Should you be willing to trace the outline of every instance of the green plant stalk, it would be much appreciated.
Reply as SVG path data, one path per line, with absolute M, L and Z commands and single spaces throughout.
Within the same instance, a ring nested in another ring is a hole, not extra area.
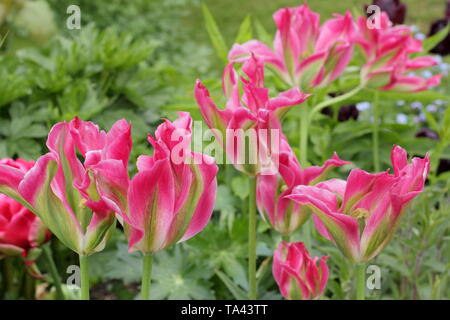
M 309 104 L 307 104 L 301 109 L 300 128 L 300 162 L 303 168 L 306 168 L 308 165 L 308 145 L 309 131 L 310 117 Z M 309 218 L 304 225 L 302 231 L 304 235 L 304 241 L 305 245 L 309 250 L 311 247 L 311 230 Z
M 56 294 L 58 299 L 63 300 L 65 299 L 64 292 L 63 294 L 61 279 L 59 275 L 53 258 L 51 249 L 49 245 L 44 245 L 43 248 L 44 255 L 47 261 L 49 272 L 50 273 L 56 290 Z
M 151 275 L 152 273 L 152 262 L 153 258 L 152 254 L 144 254 L 143 263 L 142 279 L 141 286 L 141 300 L 150 300 Z
M 360 263 L 356 265 L 356 271 L 355 269 L 356 275 L 356 300 L 365 300 L 365 292 L 366 282 L 365 284 L 366 276 L 366 267 L 365 263 Z
M 380 121 L 379 106 L 379 92 L 375 91 L 374 95 L 374 99 L 372 104 L 373 112 L 373 141 L 372 145 L 373 149 L 373 164 L 375 172 L 379 172 L 381 168 L 380 164 L 379 143 L 379 125 Z
M 249 286 L 249 291 L 248 296 L 250 300 L 257 300 L 257 290 L 256 267 L 256 209 L 256 177 L 249 177 L 249 231 L 249 241 L 248 264 Z
M 332 105 L 343 102 L 348 99 L 355 95 L 363 89 L 365 87 L 361 84 L 356 87 L 350 91 L 342 95 L 324 101 L 320 103 L 313 108 L 309 114 L 309 121 L 310 123 L 312 119 L 315 114 L 325 108 Z
M 35 279 L 31 277 L 28 273 L 25 273 L 24 295 L 25 299 L 30 300 L 35 300 L 35 292 L 36 288 Z
M 283 234 L 282 237 L 282 241 L 287 242 L 289 243 L 290 241 L 290 235 Z
M 307 104 L 301 107 L 300 122 L 300 146 L 299 150 L 300 154 L 300 162 L 303 168 L 307 167 L 308 165 L 308 148 L 309 126 L 309 105 Z
M 5 290 L 5 294 L 8 293 L 12 293 L 14 290 L 14 285 L 13 264 L 13 258 L 11 257 L 6 257 L 3 261 L 3 275 Z
M 88 256 L 82 255 L 80 253 L 79 258 L 80 267 L 81 285 L 81 300 L 89 300 L 89 279 L 88 260 Z

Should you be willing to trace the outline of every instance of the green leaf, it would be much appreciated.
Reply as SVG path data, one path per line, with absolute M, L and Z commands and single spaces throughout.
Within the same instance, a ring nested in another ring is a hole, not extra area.
M 233 178 L 231 182 L 231 186 L 233 193 L 237 196 L 242 200 L 246 199 L 249 195 L 249 191 L 247 179 L 241 176 L 237 176 Z
M 267 31 L 260 21 L 255 18 L 253 19 L 256 32 L 258 39 L 267 44 L 271 44 L 272 42 L 272 37 Z
M 440 128 L 433 115 L 429 112 L 425 110 L 423 111 L 426 117 L 428 123 L 431 127 L 431 128 L 437 132 L 440 132 Z
M 235 43 L 243 43 L 248 41 L 252 39 L 253 38 L 252 33 L 251 15 L 247 15 L 241 24 L 239 28 L 239 30 L 235 40 Z
M 248 297 L 246 293 L 240 288 L 229 278 L 222 272 L 218 270 L 215 271 L 217 275 L 222 281 L 229 290 L 237 300 L 246 300 Z
M 441 30 L 437 33 L 430 37 L 429 37 L 423 41 L 423 49 L 422 53 L 425 54 L 429 52 L 431 50 L 439 43 L 446 38 L 449 33 L 450 29 L 450 24 L 448 24 L 445 28 Z
M 211 13 L 206 5 L 202 3 L 202 9 L 205 21 L 205 25 L 209 36 L 219 58 L 226 62 L 227 62 L 228 48 L 224 39 Z

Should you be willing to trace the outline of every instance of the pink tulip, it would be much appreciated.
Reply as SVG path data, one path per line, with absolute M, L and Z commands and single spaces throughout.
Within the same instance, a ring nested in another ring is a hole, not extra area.
M 300 205 L 285 197 L 292 193 L 294 187 L 301 185 L 312 185 L 316 184 L 324 178 L 327 173 L 335 167 L 337 167 L 350 163 L 340 159 L 335 153 L 331 159 L 328 159 L 323 166 L 314 166 L 302 169 L 295 155 L 284 138 L 280 155 L 279 166 L 279 173 L 272 175 L 259 175 L 257 178 L 257 203 L 259 211 L 263 217 L 274 229 L 283 234 L 289 235 L 303 224 L 310 217 L 310 210 L 305 206 Z
M 127 172 L 128 157 L 131 149 L 131 126 L 124 120 L 117 121 L 108 133 L 99 130 L 97 126 L 91 122 L 85 122 L 76 118 L 68 123 L 64 122 L 56 124 L 49 133 L 47 144 L 50 152 L 39 158 L 33 168 L 25 175 L 22 171 L 0 164 L 0 191 L 13 198 L 35 213 L 61 242 L 68 247 L 81 255 L 88 255 L 103 249 L 109 232 L 114 228 L 115 220 L 114 214 L 100 197 L 97 188 L 98 181 L 94 169 L 98 166 L 113 166 L 117 172 Z M 84 163 L 79 160 L 76 150 L 84 160 Z
M 402 25 L 393 27 L 386 13 L 382 12 L 380 16 L 380 28 L 374 28 L 370 29 L 367 25 L 367 19 L 363 17 L 358 18 L 359 33 L 355 40 L 361 47 L 366 62 L 361 71 L 362 83 L 366 86 L 383 90 L 390 90 L 412 92 L 425 90 L 440 83 L 441 75 L 436 75 L 428 79 L 417 76 L 407 75 L 411 71 L 423 69 L 437 64 L 436 60 L 431 57 L 427 56 L 415 58 L 411 58 L 410 55 L 422 51 L 422 42 L 414 37 L 410 28 Z
M 36 265 L 35 261 L 40 254 L 40 246 L 50 239 L 50 233 L 39 218 L 26 208 L 11 198 L 3 194 L 0 194 L 0 259 L 5 256 L 21 256 L 24 260 L 28 272 L 35 277 L 42 277 Z M 0 164 L 14 168 L 24 173 L 34 166 L 34 162 L 21 159 L 14 160 L 10 159 L 0 159 Z
M 248 79 L 242 77 L 239 79 L 232 63 L 225 68 L 223 76 L 223 90 L 227 100 L 226 109 L 219 109 L 212 100 L 207 89 L 198 80 L 195 89 L 195 96 L 204 120 L 210 129 L 214 130 L 216 138 L 224 148 L 232 164 L 240 171 L 252 176 L 264 172 L 264 163 L 276 163 L 278 156 L 277 148 L 271 148 L 275 145 L 279 147 L 281 136 L 280 118 L 293 106 L 302 103 L 309 95 L 303 94 L 297 89 L 293 89 L 283 92 L 274 98 L 269 98 L 268 89 L 264 88 L 264 70 L 262 60 L 254 56 L 245 62 L 242 68 Z M 247 133 L 255 139 L 247 146 L 244 139 Z M 240 83 L 243 90 L 243 96 L 241 97 L 239 91 Z M 256 161 L 245 161 L 247 155 Z
M 243 44 L 235 44 L 229 54 L 229 60 L 235 62 L 244 62 L 253 54 L 260 58 L 288 84 L 292 87 L 297 87 L 305 91 L 310 91 L 312 87 L 326 87 L 342 73 L 350 61 L 353 51 L 353 38 L 357 30 L 354 22 L 349 11 L 345 16 L 337 15 L 320 26 L 320 16 L 309 9 L 306 4 L 298 7 L 281 9 L 273 15 L 277 28 L 277 32 L 274 41 L 274 51 L 265 44 L 255 40 L 250 41 Z
M 308 300 L 320 297 L 324 291 L 328 280 L 329 272 L 326 261 L 329 256 L 324 256 L 320 258 L 319 264 L 317 265 L 318 257 L 311 258 L 308 252 L 302 242 L 292 243 L 281 242 L 275 252 L 273 262 L 273 275 L 283 296 L 287 299 L 292 300 Z
M 347 181 L 334 179 L 319 183 L 315 186 L 300 186 L 294 189 L 292 194 L 288 198 L 311 208 L 314 214 L 313 218 L 317 229 L 322 236 L 333 241 L 346 257 L 356 262 L 364 262 L 373 258 L 387 245 L 399 224 L 407 204 L 422 191 L 430 166 L 428 154 L 424 159 L 418 158 L 413 158 L 412 163 L 408 164 L 406 150 L 394 145 L 391 155 L 394 171 L 393 175 L 386 172 L 371 174 L 359 169 L 352 170 L 348 177 Z
M 217 185 L 216 175 L 219 170 L 213 159 L 203 154 L 191 152 L 190 149 L 192 120 L 188 112 L 180 112 L 177 120 L 172 123 L 167 120 L 158 127 L 154 138 L 149 135 L 149 142 L 155 147 L 153 156 L 140 156 L 137 161 L 138 173 L 129 181 L 127 175 L 118 171 L 112 166 L 97 166 L 96 172 L 100 179 L 99 187 L 103 198 L 115 212 L 119 214 L 129 241 L 129 250 L 138 250 L 146 254 L 159 251 L 179 242 L 187 240 L 203 230 L 210 219 L 213 211 Z

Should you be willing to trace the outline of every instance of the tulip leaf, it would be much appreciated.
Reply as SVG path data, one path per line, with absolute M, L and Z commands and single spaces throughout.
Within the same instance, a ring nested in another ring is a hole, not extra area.
M 427 53 L 443 40 L 446 38 L 449 33 L 450 29 L 450 24 L 448 24 L 448 25 L 437 33 L 423 41 L 423 49 L 422 54 L 426 54 Z
M 247 15 L 241 24 L 239 28 L 239 30 L 235 40 L 235 43 L 243 43 L 252 39 L 252 32 L 251 15 Z
M 222 272 L 218 270 L 215 271 L 217 275 L 222 281 L 229 290 L 237 300 L 245 300 L 248 298 L 246 293 L 240 288 L 227 276 Z
M 231 182 L 231 186 L 233 193 L 237 196 L 242 200 L 246 199 L 248 197 L 249 191 L 247 179 L 241 176 L 233 177 L 233 178 Z
M 263 25 L 258 19 L 254 18 L 253 20 L 254 22 L 255 30 L 259 39 L 263 42 L 270 45 L 272 41 L 272 37 L 267 31 Z
M 220 31 L 214 18 L 206 5 L 202 3 L 202 9 L 205 21 L 205 24 L 207 32 L 219 58 L 226 62 L 227 62 L 228 48 L 224 39 Z

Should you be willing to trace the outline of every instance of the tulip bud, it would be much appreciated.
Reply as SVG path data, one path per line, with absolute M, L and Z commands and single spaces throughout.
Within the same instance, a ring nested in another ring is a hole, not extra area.
M 328 280 L 329 272 L 326 262 L 329 256 L 323 256 L 317 265 L 318 257 L 311 258 L 308 252 L 302 242 L 292 243 L 282 242 L 275 251 L 273 262 L 273 275 L 283 296 L 287 299 L 292 300 L 308 300 L 320 297 L 323 293 Z
M 423 190 L 430 164 L 428 153 L 424 159 L 418 158 L 413 158 L 411 163 L 408 163 L 406 151 L 398 146 L 394 146 L 391 155 L 394 171 L 393 175 L 386 172 L 371 174 L 359 169 L 355 169 L 350 172 L 347 181 L 336 179 L 325 181 L 313 186 L 302 186 L 296 187 L 288 198 L 308 207 L 313 211 L 313 218 L 318 232 L 326 238 L 333 241 L 346 257 L 355 262 L 364 262 L 373 258 L 387 245 L 396 229 L 408 203 Z
M 43 222 L 64 245 L 81 255 L 88 255 L 103 249 L 107 238 L 115 223 L 115 214 L 101 198 L 97 189 L 97 178 L 94 170 L 97 166 L 114 167 L 116 174 L 127 174 L 127 164 L 131 146 L 131 128 L 125 120 L 118 121 L 108 133 L 101 131 L 94 123 L 81 121 L 77 118 L 68 123 L 64 122 L 56 124 L 49 133 L 47 144 L 50 152 L 39 158 L 33 168 L 25 175 L 22 171 L 0 164 L 0 191 L 18 201 L 39 217 Z M 81 162 L 77 156 L 77 149 L 85 162 Z
M 180 112 L 177 120 L 172 123 L 167 120 L 158 127 L 154 137 L 149 136 L 149 142 L 154 146 L 154 156 L 139 156 L 137 164 L 138 172 L 129 182 L 127 176 L 118 174 L 112 167 L 96 167 L 96 173 L 99 178 L 99 187 L 101 196 L 121 218 L 131 251 L 137 250 L 147 254 L 156 252 L 169 247 L 178 242 L 185 241 L 200 232 L 206 225 L 210 219 L 213 211 L 216 194 L 217 184 L 216 176 L 218 168 L 213 159 L 205 155 L 190 151 L 191 133 L 192 120 L 188 112 Z
M 259 58 L 287 84 L 291 87 L 299 88 L 303 91 L 308 92 L 314 87 L 326 87 L 342 74 L 349 63 L 353 52 L 353 38 L 357 28 L 349 11 L 343 16 L 337 15 L 320 26 L 320 15 L 314 12 L 305 4 L 297 7 L 280 9 L 273 16 L 277 29 L 273 44 L 274 50 L 259 41 L 252 40 L 242 44 L 235 44 L 230 51 L 228 57 L 231 62 L 245 62 L 253 55 Z
M 325 175 L 335 167 L 342 166 L 350 162 L 342 161 L 335 153 L 331 159 L 327 160 L 323 166 L 314 166 L 302 169 L 294 153 L 288 144 L 286 138 L 283 138 L 282 146 L 280 156 L 278 173 L 271 175 L 259 175 L 257 178 L 257 202 L 258 208 L 264 220 L 270 224 L 275 230 L 285 235 L 289 235 L 301 226 L 310 217 L 310 209 L 286 198 L 287 195 L 291 194 L 294 188 L 299 185 L 313 185 L 324 179 Z
M 209 128 L 213 131 L 216 138 L 226 152 L 228 158 L 236 169 L 251 176 L 273 172 L 265 167 L 274 167 L 266 163 L 277 163 L 279 146 L 281 142 L 281 127 L 280 120 L 292 106 L 300 104 L 309 96 L 295 88 L 281 93 L 276 98 L 269 98 L 268 89 L 264 88 L 264 74 L 262 60 L 254 55 L 244 63 L 243 69 L 248 79 L 243 77 L 238 80 L 232 63 L 225 68 L 223 76 L 223 90 L 228 100 L 225 109 L 219 109 L 212 100 L 207 89 L 198 80 L 195 89 L 195 96 L 202 115 Z M 239 93 L 239 85 L 242 85 L 243 93 L 242 98 Z M 246 136 L 250 139 L 250 143 L 246 143 Z
M 361 68 L 361 83 L 366 87 L 384 90 L 411 92 L 422 91 L 439 84 L 443 75 L 435 75 L 428 79 L 413 75 L 407 74 L 413 71 L 418 70 L 432 66 L 437 64 L 435 59 L 429 56 L 411 58 L 411 54 L 422 52 L 422 42 L 414 37 L 410 28 L 406 26 L 398 26 L 392 27 L 388 15 L 382 11 L 380 24 L 381 28 L 377 28 L 369 29 L 365 18 L 361 17 L 358 20 L 359 32 L 355 40 L 361 47 L 366 61 L 365 65 Z

